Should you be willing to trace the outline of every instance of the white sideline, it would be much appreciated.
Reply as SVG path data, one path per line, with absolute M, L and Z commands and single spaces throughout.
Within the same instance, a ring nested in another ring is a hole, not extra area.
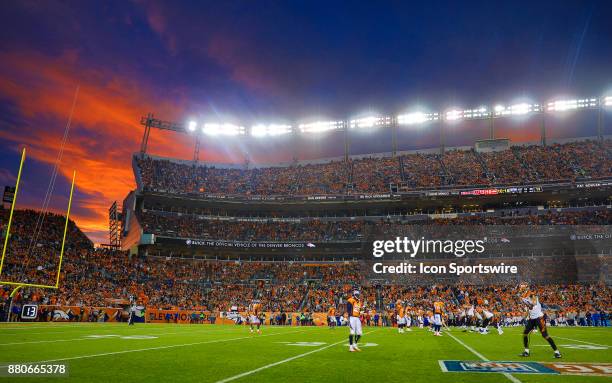
M 315 353 L 322 351 L 326 349 L 347 341 L 344 338 L 343 340 L 330 344 L 314 350 L 287 358 L 283 360 L 266 365 L 246 372 L 223 379 L 215 382 L 216 383 L 224 383 L 228 382 L 245 377 L 266 369 L 298 359 L 309 355 Z M 366 335 L 374 331 L 365 332 L 364 335 Z
M 463 342 L 459 339 L 451 334 L 447 332 L 446 335 L 450 336 L 452 338 L 469 351 L 475 355 L 483 361 L 488 362 L 489 360 L 481 354 L 471 347 Z M 522 383 L 519 379 L 508 373 L 503 373 L 504 376 L 512 382 L 515 383 Z
M 305 330 L 301 330 L 297 331 L 294 331 L 253 336 L 254 335 L 234 338 L 213 340 L 211 341 L 205 341 L 182 344 L 178 344 L 145 348 L 102 353 L 76 356 L 47 360 L 31 362 L 25 362 L 28 363 L 49 363 L 63 361 L 83 359 L 105 356 L 123 354 L 135 352 L 169 349 L 172 348 L 183 347 L 206 344 L 219 343 L 232 341 L 246 339 L 255 339 L 263 337 L 288 334 L 293 333 L 302 332 Z M 9 367 L 6 365 L 0 365 L 0 368 Z

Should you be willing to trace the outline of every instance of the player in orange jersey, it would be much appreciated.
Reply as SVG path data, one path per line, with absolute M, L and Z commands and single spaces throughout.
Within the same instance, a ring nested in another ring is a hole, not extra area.
M 444 307 L 444 303 L 440 300 L 436 300 L 434 303 L 433 321 L 432 322 L 434 334 L 436 336 L 441 336 L 442 318 L 443 311 Z
M 349 328 L 350 332 L 349 339 L 349 351 L 353 352 L 357 352 L 361 351 L 357 345 L 362 335 L 362 326 L 360 318 L 361 310 L 363 305 L 360 299 L 360 292 L 357 290 L 355 290 L 352 295 L 347 301 L 347 313 L 349 317 Z

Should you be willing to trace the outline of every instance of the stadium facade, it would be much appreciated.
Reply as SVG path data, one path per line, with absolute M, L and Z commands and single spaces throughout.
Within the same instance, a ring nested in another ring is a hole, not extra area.
M 370 263 L 372 259 L 372 242 L 377 239 L 408 235 L 433 237 L 443 229 L 446 236 L 487 237 L 490 245 L 484 254 L 456 259 L 463 265 L 506 262 L 521 265 L 519 274 L 504 277 L 505 281 L 564 282 L 611 282 L 609 270 L 612 251 L 609 224 L 612 183 L 612 139 L 605 137 L 601 139 L 575 139 L 549 145 L 497 145 L 451 148 L 440 155 L 436 149 L 392 154 L 386 153 L 312 161 L 298 161 L 273 165 L 217 164 L 161 158 L 140 153 L 134 155 L 132 163 L 137 186 L 123 201 L 122 248 L 146 256 L 177 257 L 229 261 L 285 261 L 310 263 L 343 262 Z M 493 282 L 479 276 L 450 276 L 437 278 L 438 282 Z M 431 265 L 448 264 L 448 255 L 439 252 L 418 258 Z M 431 283 L 430 278 L 408 277 L 410 283 Z M 401 254 L 386 257 L 384 261 L 412 260 Z M 534 225 L 556 225 L 552 230 L 534 230 Z M 549 271 L 545 273 L 533 273 L 534 264 Z M 463 227 L 461 231 L 441 227 Z

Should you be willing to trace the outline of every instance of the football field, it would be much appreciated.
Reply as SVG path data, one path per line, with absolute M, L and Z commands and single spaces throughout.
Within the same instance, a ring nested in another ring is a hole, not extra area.
M 129 327 L 124 324 L 48 324 L 44 323 L 16 324 L 0 324 L 0 360 L 5 377 L 8 364 L 40 362 L 44 365 L 67 365 L 68 376 L 53 378 L 53 381 L 96 382 L 293 382 L 374 382 L 379 381 L 444 382 L 610 382 L 612 375 L 612 328 L 550 328 L 549 332 L 563 353 L 563 359 L 555 360 L 547 343 L 536 333 L 531 334 L 531 357 L 526 359 L 517 356 L 522 350 L 521 328 L 508 328 L 500 337 L 494 330 L 488 335 L 461 332 L 458 328 L 436 338 L 426 330 L 413 328 L 411 332 L 398 334 L 395 328 L 366 327 L 360 343 L 362 352 L 348 352 L 348 330 L 345 326 L 331 329 L 324 327 L 264 327 L 262 334 L 251 334 L 246 326 L 208 325 L 139 324 Z M 40 382 L 52 378 L 45 376 L 19 378 L 19 382 Z M 0 379 L 6 382 L 15 378 L 6 377 Z M 489 363 L 495 361 L 520 363 Z

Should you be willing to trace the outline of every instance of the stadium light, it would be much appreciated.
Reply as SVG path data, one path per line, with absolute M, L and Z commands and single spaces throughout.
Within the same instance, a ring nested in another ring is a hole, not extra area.
M 381 117 L 373 116 L 370 116 L 351 120 L 350 123 L 350 128 L 367 128 L 376 127 L 389 126 L 391 123 L 391 117 L 387 116 Z
M 318 133 L 333 130 L 342 129 L 344 125 L 344 121 L 316 121 L 316 122 L 305 124 L 300 124 L 299 127 L 300 131 L 304 133 Z
M 558 112 L 571 110 L 588 108 L 592 108 L 597 106 L 597 99 L 593 98 L 589 98 L 585 99 L 581 99 L 559 100 L 548 103 L 548 111 Z
M 518 103 L 519 104 L 514 104 L 507 107 L 500 105 L 495 106 L 494 110 L 495 116 L 510 116 L 525 115 L 527 114 L 541 111 L 540 104 Z
M 434 113 L 412 112 L 414 113 L 409 113 L 402 115 L 397 115 L 397 120 L 398 124 L 403 125 L 407 125 L 420 124 L 429 121 L 438 120 L 438 113 Z
M 387 116 L 370 116 L 349 120 L 316 121 L 311 123 L 300 124 L 296 127 L 303 133 L 318 133 L 335 130 L 341 130 L 346 127 L 357 128 L 390 127 L 395 122 L 399 125 L 415 125 L 438 120 L 456 121 L 463 120 L 475 120 L 526 115 L 532 113 L 560 112 L 583 109 L 591 109 L 612 107 L 612 94 L 598 98 L 568 99 L 555 100 L 544 104 L 519 103 L 508 106 L 497 104 L 490 110 L 483 106 L 473 109 L 464 109 L 454 108 L 442 113 L 427 113 L 419 111 L 398 115 L 394 118 Z M 195 120 L 188 120 L 187 123 L 166 121 L 155 118 L 150 112 L 147 116 L 141 117 L 140 124 L 145 127 L 141 144 L 140 153 L 146 153 L 149 135 L 152 128 L 174 131 L 184 133 L 192 133 L 201 129 L 202 133 L 213 136 L 221 135 L 226 136 L 247 135 L 247 130 L 243 126 L 226 123 L 210 123 L 202 124 Z M 276 124 L 254 124 L 249 131 L 251 135 L 256 137 L 275 136 L 291 133 L 296 128 L 290 125 Z
M 291 133 L 291 125 L 269 124 L 271 125 L 258 124 L 251 127 L 251 135 L 257 137 L 272 136 L 276 136 Z
M 462 114 L 463 118 L 468 119 L 477 119 L 487 117 L 489 114 L 486 107 L 482 106 L 479 107 L 475 109 L 471 109 L 463 110 Z
M 511 114 L 516 115 L 524 115 L 529 113 L 530 111 L 530 105 L 526 103 L 520 103 L 518 104 L 513 105 L 510 107 L 511 113 Z
M 245 132 L 245 128 L 242 126 L 235 125 L 227 123 L 222 124 L 216 123 L 205 123 L 202 129 L 202 133 L 212 136 L 217 136 L 221 135 L 232 136 L 243 135 Z
M 451 111 L 446 112 L 446 120 L 451 121 L 461 120 L 463 117 L 463 113 L 461 110 L 455 109 L 449 110 Z
M 194 132 L 197 128 L 197 122 L 192 120 L 193 121 L 189 121 L 188 125 L 188 129 L 190 132 Z

